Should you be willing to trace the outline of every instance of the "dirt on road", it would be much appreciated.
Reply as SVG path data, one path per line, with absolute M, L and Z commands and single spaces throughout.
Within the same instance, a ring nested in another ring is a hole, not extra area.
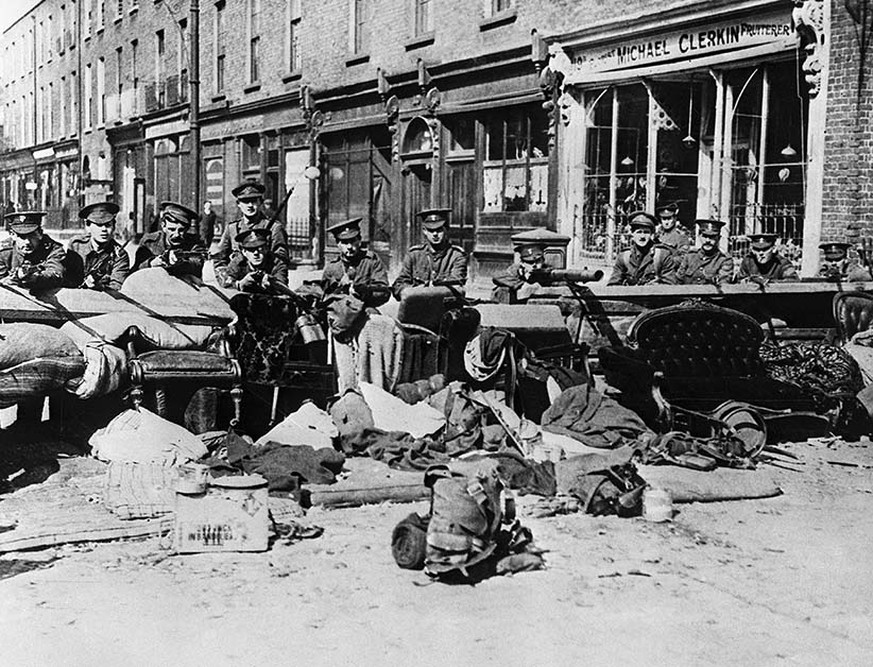
M 79 545 L 2 556 L 0 586 L 0 665 L 547 665 L 873 665 L 873 447 L 868 444 L 799 444 L 787 446 L 803 461 L 799 471 L 768 469 L 785 494 L 764 500 L 682 505 L 672 522 L 657 524 L 638 519 L 600 518 L 577 514 L 540 519 L 529 517 L 534 498 L 520 498 L 520 516 L 546 553 L 547 570 L 490 579 L 472 587 L 430 583 L 423 573 L 399 570 L 390 556 L 390 532 L 398 520 L 424 504 L 309 511 L 306 521 L 325 527 L 321 538 L 272 547 L 267 553 L 172 555 L 162 539 Z

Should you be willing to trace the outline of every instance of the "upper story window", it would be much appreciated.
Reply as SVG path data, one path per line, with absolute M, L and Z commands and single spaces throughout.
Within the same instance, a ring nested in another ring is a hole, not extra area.
M 215 93 L 223 93 L 225 86 L 225 45 L 224 24 L 225 2 L 216 3 L 216 9 L 214 26 L 215 30 L 214 44 L 215 66 Z
M 165 34 L 164 30 L 158 30 L 155 34 L 156 38 L 155 40 L 156 46 L 155 55 L 156 59 L 155 64 L 155 75 L 156 81 L 161 82 L 165 78 L 164 67 L 164 60 L 166 48 L 165 38 Z
M 414 32 L 415 36 L 422 36 L 430 33 L 434 31 L 433 22 L 433 0 L 414 0 Z
M 489 13 L 488 15 L 492 16 L 508 10 L 514 7 L 515 3 L 514 0 L 486 0 L 486 9 Z
M 249 31 L 249 49 L 248 53 L 249 69 L 249 83 L 257 83 L 260 79 L 259 59 L 260 53 L 260 26 L 261 0 L 248 0 L 249 4 L 249 19 L 248 23 Z
M 116 15 L 116 20 L 120 20 L 122 18 L 124 10 L 124 0 L 117 0 Z
M 93 0 L 82 0 L 87 3 L 87 10 L 86 15 L 84 18 L 85 22 L 84 29 L 84 36 L 87 40 L 91 35 L 93 16 Z
M 105 0 L 97 0 L 97 30 L 99 31 L 104 28 L 105 12 Z
M 287 0 L 288 14 L 287 29 L 287 66 L 289 72 L 298 72 L 301 68 L 301 57 L 299 43 L 299 28 L 301 20 L 301 0 Z
M 366 53 L 368 49 L 367 22 L 367 16 L 368 4 L 367 0 L 349 0 L 349 51 L 354 54 L 359 54 Z

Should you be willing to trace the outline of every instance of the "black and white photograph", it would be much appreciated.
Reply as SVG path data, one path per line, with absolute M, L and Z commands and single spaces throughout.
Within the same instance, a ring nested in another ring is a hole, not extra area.
M 873 665 L 873 0 L 1 0 L 0 31 L 0 666 L 33 667 L 348 665 L 736 666 Z

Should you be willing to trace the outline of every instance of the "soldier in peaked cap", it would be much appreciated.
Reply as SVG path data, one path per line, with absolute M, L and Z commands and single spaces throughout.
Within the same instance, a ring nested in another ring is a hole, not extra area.
M 848 252 L 852 244 L 845 242 L 828 241 L 818 244 L 821 251 L 821 265 L 817 276 L 826 280 L 835 281 L 865 282 L 871 280 L 871 273 L 857 262 L 849 259 Z
M 718 246 L 721 230 L 725 223 L 715 220 L 698 220 L 695 222 L 701 237 L 701 245 L 697 249 L 691 250 L 682 257 L 677 272 L 677 279 L 680 284 L 714 284 L 718 285 L 730 282 L 733 276 L 734 268 L 734 259 L 720 250 Z
M 775 248 L 776 234 L 759 233 L 749 235 L 750 241 L 750 253 L 742 259 L 737 275 L 737 282 L 747 282 L 751 280 L 782 281 L 798 280 L 797 272 L 791 261 L 776 252 Z
M 179 277 L 193 275 L 200 279 L 206 254 L 206 250 L 198 236 L 189 234 L 189 229 L 197 220 L 198 216 L 196 212 L 178 203 L 166 201 L 160 204 L 159 215 L 161 230 L 144 235 L 134 263 L 136 270 L 152 267 L 163 267 L 172 275 Z
M 67 273 L 67 282 L 77 287 L 91 289 L 120 289 L 131 269 L 128 254 L 113 237 L 119 208 L 114 202 L 97 202 L 83 207 L 79 212 L 79 217 L 84 223 L 87 234 L 71 239 L 66 257 Z
M 492 299 L 499 303 L 519 303 L 524 302 L 538 290 L 541 285 L 533 280 L 535 273 L 545 266 L 545 256 L 543 244 L 536 242 L 528 242 L 515 245 L 518 259 L 503 272 L 492 277 L 493 288 L 492 293 Z
M 241 232 L 235 239 L 241 251 L 230 260 L 221 284 L 225 287 L 230 287 L 246 292 L 273 294 L 281 294 L 286 292 L 280 288 L 288 285 L 287 266 L 276 262 L 270 247 L 270 230 L 261 228 Z
M 377 307 L 385 303 L 391 295 L 388 280 L 387 271 L 381 259 L 371 250 L 363 248 L 360 226 L 362 218 L 353 218 L 330 226 L 327 231 L 332 234 L 337 244 L 339 255 L 325 264 L 321 284 L 325 297 L 335 294 L 353 294 L 362 300 L 367 307 Z
M 677 262 L 670 247 L 655 243 L 655 231 L 657 224 L 657 218 L 646 211 L 638 211 L 628 215 L 628 221 L 631 231 L 631 248 L 620 253 L 617 258 L 607 285 L 643 285 L 656 283 L 667 284 L 675 284 L 676 278 Z
M 232 257 L 240 252 L 236 238 L 243 232 L 257 228 L 269 229 L 270 233 L 270 248 L 276 263 L 283 265 L 287 274 L 289 259 L 286 234 L 282 224 L 265 216 L 261 209 L 266 189 L 263 184 L 248 179 L 232 190 L 240 213 L 240 217 L 227 223 L 217 246 L 213 259 L 217 279 L 221 282 L 222 278 Z
M 678 218 L 679 205 L 675 202 L 666 202 L 656 207 L 656 213 L 659 223 L 655 233 L 660 244 L 671 248 L 676 252 L 681 254 L 688 251 L 691 245 L 691 237 L 687 230 L 682 226 Z
M 448 237 L 448 225 L 451 209 L 443 208 L 421 210 L 419 214 L 426 243 L 421 245 L 412 246 L 403 261 L 400 273 L 392 286 L 392 291 L 397 299 L 401 298 L 402 292 L 406 287 L 443 285 L 454 287 L 463 293 L 467 277 L 467 254 L 461 247 L 450 243 Z
M 64 261 L 66 253 L 62 245 L 45 234 L 42 228 L 42 220 L 46 213 L 42 211 L 22 211 L 5 215 L 7 226 L 13 237 L 13 246 L 0 250 L 0 280 L 5 283 L 26 287 L 32 291 L 40 291 L 63 286 L 66 272 Z

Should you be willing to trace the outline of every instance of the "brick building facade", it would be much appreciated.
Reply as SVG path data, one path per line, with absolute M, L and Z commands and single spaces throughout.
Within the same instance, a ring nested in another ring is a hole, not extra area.
M 509 235 L 541 225 L 571 237 L 567 262 L 572 265 L 608 265 L 622 246 L 627 212 L 677 200 L 684 221 L 713 216 L 727 221 L 725 245 L 742 252 L 748 232 L 776 231 L 807 274 L 816 270 L 818 240 L 858 232 L 869 222 L 869 158 L 857 159 L 870 144 L 869 77 L 857 107 L 858 48 L 852 17 L 838 0 L 671 0 L 618 2 L 544 0 L 199 0 L 199 183 L 195 179 L 188 77 L 191 63 L 189 0 L 44 0 L 3 34 L 4 69 L 0 86 L 5 142 L 0 158 L 1 196 L 47 208 L 55 225 L 75 224 L 73 213 L 80 203 L 113 195 L 121 205 L 128 233 L 146 231 L 159 201 L 173 198 L 196 208 L 208 198 L 223 218 L 236 214 L 230 191 L 242 177 L 261 178 L 275 207 L 294 186 L 284 214 L 294 255 L 301 262 L 317 262 L 333 250 L 323 231 L 333 221 L 362 215 L 368 243 L 396 269 L 407 247 L 420 239 L 414 211 L 432 205 L 453 209 L 453 236 L 471 252 L 473 279 L 484 280 L 511 260 Z M 313 185 L 300 177 L 306 164 L 317 163 L 323 176 Z M 33 113 L 50 102 L 50 115 Z

